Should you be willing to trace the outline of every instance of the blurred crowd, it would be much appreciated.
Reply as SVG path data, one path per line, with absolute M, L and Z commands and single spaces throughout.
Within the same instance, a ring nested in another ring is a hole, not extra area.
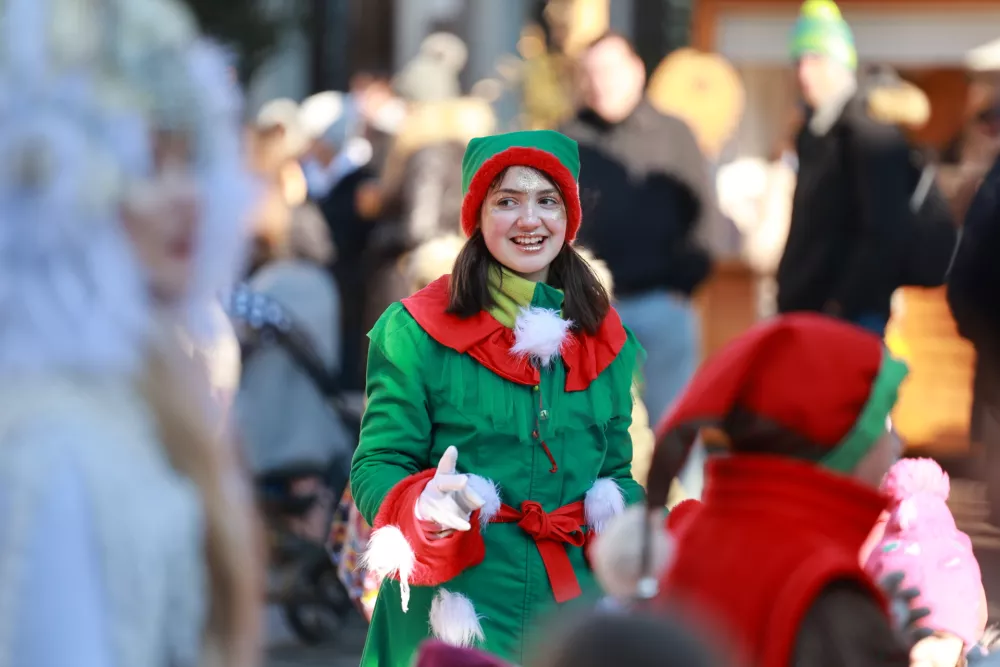
M 977 351 L 975 437 L 986 443 L 992 521 L 1000 521 L 1000 318 L 996 305 L 1000 170 L 996 95 L 971 121 L 956 149 L 962 169 L 950 184 L 938 177 L 941 158 L 912 144 L 905 132 L 930 116 L 926 96 L 888 67 L 860 64 L 849 25 L 831 0 L 806 0 L 789 46 L 803 102 L 771 159 L 718 164 L 721 147 L 739 124 L 734 111 L 711 130 L 661 98 L 677 92 L 677 68 L 650 74 L 627 37 L 607 31 L 545 60 L 539 34 L 526 32 L 520 84 L 548 82 L 552 97 L 524 89 L 526 139 L 564 179 L 533 164 L 512 164 L 559 194 L 556 213 L 574 224 L 566 251 L 585 281 L 549 288 L 570 300 L 604 298 L 637 369 L 572 417 L 610 458 L 611 418 L 590 414 L 624 404 L 621 479 L 591 478 L 568 506 L 584 518 L 558 542 L 555 509 L 529 531 L 527 512 L 500 505 L 498 485 L 487 479 L 501 522 L 533 534 L 541 558 L 568 551 L 599 593 L 593 605 L 563 605 L 554 621 L 488 655 L 482 628 L 457 635 L 437 632 L 454 619 L 426 598 L 431 621 L 406 614 L 411 582 L 426 562 L 384 568 L 370 558 L 373 526 L 354 500 L 375 488 L 352 488 L 352 459 L 388 457 L 365 414 L 374 387 L 369 332 L 383 331 L 396 303 L 434 285 L 483 239 L 479 197 L 471 235 L 465 205 L 480 163 L 469 142 L 503 142 L 489 85 L 465 95 L 460 80 L 469 47 L 451 33 L 433 33 L 399 73 L 358 72 L 346 90 L 268 101 L 248 119 L 223 53 L 173 0 L 109 0 L 114 19 L 88 14 L 83 0 L 0 1 L 0 456 L 0 667 L 253 667 L 263 662 L 263 604 L 278 602 L 301 640 L 330 639 L 316 608 L 340 621 L 358 611 L 373 625 L 366 667 L 499 665 L 508 659 L 540 667 L 683 665 L 958 667 L 996 662 L 980 566 L 948 507 L 950 479 L 933 460 L 901 460 L 903 445 L 889 417 L 906 370 L 883 344 L 900 287 L 945 288 L 959 330 Z M 758 324 L 705 363 L 699 295 L 723 261 L 748 263 L 759 288 Z M 427 544 L 478 531 L 487 498 L 456 506 L 470 481 L 445 455 L 430 479 L 446 478 L 430 503 L 421 489 L 412 516 Z M 733 109 L 739 108 L 726 64 L 686 50 L 672 67 L 711 68 Z M 526 609 L 544 608 L 557 586 L 547 564 Z M 595 520 L 588 504 L 603 481 L 614 488 L 606 519 Z M 381 643 L 407 643 L 405 661 L 378 658 Z M 420 516 L 447 503 L 458 518 L 452 525 Z M 587 330 L 593 367 L 608 324 Z M 532 436 L 559 470 L 536 419 Z M 494 191 L 514 177 L 492 173 Z M 522 592 L 512 577 L 495 590 Z
M 986 112 L 974 117 L 955 147 L 963 151 L 961 177 L 944 183 L 936 173 L 939 157 L 909 143 L 907 132 L 928 122 L 927 96 L 887 66 L 859 65 L 849 30 L 831 3 L 815 2 L 804 8 L 791 49 L 804 102 L 770 161 L 738 160 L 719 167 L 719 150 L 739 124 L 728 117 L 708 131 L 689 108 L 663 97 L 678 90 L 677 76 L 666 66 L 647 88 L 648 73 L 627 38 L 610 32 L 575 47 L 571 58 L 547 59 L 531 47 L 544 36 L 527 31 L 519 48 L 526 61 L 521 84 L 548 82 L 547 95 L 526 87 L 527 125 L 556 128 L 580 144 L 580 192 L 586 220 L 578 241 L 614 298 L 615 308 L 647 352 L 641 374 L 633 387 L 633 475 L 646 479 L 655 439 L 649 423 L 664 415 L 694 375 L 702 357 L 702 321 L 692 298 L 721 259 L 741 257 L 758 277 L 758 317 L 809 310 L 844 319 L 884 337 L 900 286 L 941 287 L 954 260 L 958 226 L 992 159 L 972 155 L 995 135 Z M 463 194 L 462 157 L 469 140 L 499 130 L 483 87 L 463 97 L 458 77 L 466 59 L 465 46 L 453 35 L 429 36 L 416 59 L 395 76 L 360 73 L 345 93 L 324 92 L 301 101 L 275 100 L 261 108 L 251 133 L 255 168 L 272 185 L 273 214 L 259 221 L 249 285 L 277 296 L 276 275 L 309 265 L 318 289 L 301 289 L 278 299 L 300 313 L 341 313 L 333 331 L 313 329 L 310 335 L 336 342 L 323 360 L 339 372 L 338 392 L 360 392 L 364 386 L 367 333 L 388 305 L 421 289 L 450 270 L 464 242 L 459 224 Z M 275 386 L 250 363 L 244 368 L 244 410 L 255 426 L 247 430 L 255 466 L 277 465 L 272 453 L 302 458 L 289 444 L 287 428 L 255 443 L 262 418 L 284 423 L 307 403 L 280 389 L 287 402 L 278 409 L 278 397 L 253 398 L 254 386 Z M 343 581 L 370 619 L 380 578 L 357 566 L 371 532 L 346 491 L 333 532 Z M 703 495 L 705 461 L 722 441 L 705 431 L 671 488 L 668 505 Z M 726 66 L 686 53 L 672 63 L 673 70 L 693 67 L 723 82 L 711 91 L 738 109 Z M 985 627 L 985 600 L 969 604 L 983 616 L 961 654 L 976 646 Z M 316 456 L 328 457 L 342 445 L 330 440 Z M 923 657 L 916 651 L 913 664 L 956 664 Z M 553 67 L 569 75 L 554 78 Z

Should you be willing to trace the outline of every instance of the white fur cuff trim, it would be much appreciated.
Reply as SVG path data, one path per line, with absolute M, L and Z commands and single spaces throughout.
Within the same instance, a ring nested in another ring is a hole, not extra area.
M 468 486 L 485 501 L 480 513 L 480 520 L 481 528 L 485 528 L 498 513 L 502 504 L 499 487 L 491 480 L 474 474 L 468 474 Z
M 448 644 L 459 647 L 472 647 L 477 641 L 482 642 L 485 637 L 480 622 L 480 617 L 476 612 L 474 606 L 469 598 L 459 593 L 453 593 L 441 588 L 437 593 L 431 605 L 430 618 L 431 630 L 435 637 Z
M 360 567 L 375 574 L 380 578 L 384 578 L 398 575 L 400 583 L 402 611 L 407 612 L 410 593 L 409 579 L 412 575 L 416 559 L 415 554 L 402 532 L 395 526 L 389 525 L 374 531 L 371 535 L 366 549 L 360 560 Z
M 623 512 L 625 508 L 625 501 L 623 493 L 615 480 L 608 478 L 603 478 L 597 480 L 585 496 L 585 515 L 588 526 L 596 533 L 602 533 L 609 520 Z
M 534 307 L 522 308 L 516 319 L 514 327 L 515 344 L 511 347 L 511 354 L 518 356 L 528 356 L 539 363 L 543 367 L 547 367 L 555 357 L 559 356 L 561 348 L 568 335 L 572 321 L 562 319 L 556 310 Z

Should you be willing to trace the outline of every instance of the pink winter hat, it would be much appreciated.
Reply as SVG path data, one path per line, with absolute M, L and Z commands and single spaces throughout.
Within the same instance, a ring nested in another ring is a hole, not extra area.
M 478 650 L 467 648 L 459 648 L 437 640 L 428 640 L 421 645 L 415 667 L 508 667 L 507 663 L 501 661 L 500 659 Z
M 925 627 L 952 634 L 962 639 L 967 647 L 975 646 L 985 630 L 987 615 L 985 592 L 982 584 L 980 567 L 974 555 L 969 537 L 958 529 L 946 502 L 950 492 L 949 477 L 934 460 L 926 459 L 902 459 L 891 468 L 881 488 L 892 500 L 883 535 L 867 559 L 865 570 L 877 581 L 895 572 L 905 573 L 904 586 L 920 589 L 921 595 L 914 603 L 930 609 L 931 614 L 920 623 Z

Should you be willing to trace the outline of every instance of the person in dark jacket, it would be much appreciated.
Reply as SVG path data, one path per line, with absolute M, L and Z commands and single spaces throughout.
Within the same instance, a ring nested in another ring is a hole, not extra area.
M 645 67 L 627 39 L 611 32 L 597 39 L 583 53 L 580 60 L 587 106 L 560 131 L 579 142 L 581 159 L 581 188 L 588 225 L 578 241 L 606 263 L 615 281 L 619 313 L 628 327 L 633 330 L 648 354 L 643 370 L 645 382 L 643 397 L 652 421 L 658 418 L 693 374 L 700 359 L 700 326 L 689 297 L 711 272 L 710 254 L 697 238 L 702 222 L 714 209 L 714 193 L 707 164 L 690 129 L 682 120 L 660 114 L 644 99 Z
M 1000 263 L 996 259 L 1000 244 L 1000 158 L 986 175 L 973 198 L 966 214 L 961 238 L 949 275 L 947 292 L 949 305 L 961 335 L 975 345 L 976 357 L 970 434 L 973 440 L 984 445 L 986 457 L 987 496 L 993 522 L 1000 522 L 1000 298 Z
M 301 106 L 300 125 L 309 146 L 303 160 L 303 169 L 308 185 L 309 197 L 319 208 L 327 222 L 332 240 L 338 251 L 337 260 L 330 268 L 342 294 L 341 382 L 344 389 L 354 391 L 364 389 L 365 346 L 364 311 L 367 291 L 363 258 L 370 244 L 373 224 L 360 215 L 358 206 L 359 192 L 364 184 L 375 177 L 368 166 L 372 156 L 371 144 L 356 134 L 361 129 L 359 114 L 353 99 L 340 93 L 327 91 L 306 99 Z
M 788 239 L 778 270 L 778 312 L 815 311 L 843 318 L 882 335 L 889 320 L 891 295 L 900 283 L 901 255 L 910 218 L 909 201 L 913 190 L 909 147 L 899 126 L 871 119 L 863 93 L 859 95 L 856 73 L 857 57 L 851 32 L 832 0 L 806 0 L 792 36 L 792 54 L 797 63 L 799 83 L 809 111 L 807 121 L 796 139 L 799 166 Z

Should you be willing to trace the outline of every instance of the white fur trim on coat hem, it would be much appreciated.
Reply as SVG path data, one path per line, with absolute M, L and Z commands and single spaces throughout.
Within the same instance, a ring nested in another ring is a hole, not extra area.
M 609 520 L 625 511 L 625 501 L 623 492 L 615 480 L 608 478 L 602 478 L 597 480 L 585 496 L 585 515 L 588 526 L 596 533 L 601 533 Z
M 477 641 L 482 642 L 485 637 L 480 621 L 480 617 L 468 597 L 459 593 L 453 593 L 442 588 L 437 593 L 431 605 L 430 618 L 431 630 L 435 637 L 448 644 L 459 647 L 473 647 Z
M 382 578 L 398 575 L 400 585 L 402 610 L 407 613 L 410 594 L 409 580 L 412 575 L 416 559 L 414 551 L 398 527 L 390 525 L 374 531 L 371 535 L 366 549 L 360 560 L 360 566 Z
M 474 491 L 484 500 L 484 504 L 481 510 L 479 519 L 480 519 L 481 528 L 485 528 L 498 513 L 502 504 L 501 500 L 499 487 L 492 480 L 473 474 L 468 474 L 468 485 Z

